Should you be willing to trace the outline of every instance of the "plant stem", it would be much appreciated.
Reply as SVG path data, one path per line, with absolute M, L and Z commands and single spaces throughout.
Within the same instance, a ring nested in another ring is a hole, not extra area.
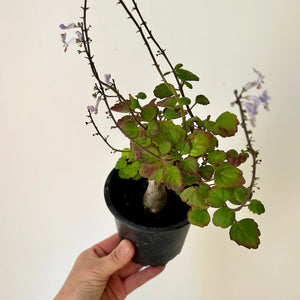
M 90 122 L 94 127 L 96 131 L 96 135 L 99 135 L 101 138 L 108 146 L 110 148 L 114 151 L 117 152 L 128 152 L 126 151 L 120 150 L 115 148 L 108 142 L 107 138 L 104 137 L 99 130 L 93 119 L 91 112 L 88 109 L 88 116 L 87 116 L 90 120 Z
M 246 121 L 246 117 L 243 109 L 241 99 L 242 99 L 243 89 L 239 95 L 237 91 L 235 91 L 236 101 L 234 102 L 238 105 L 241 117 L 241 125 L 244 131 L 247 143 L 247 149 L 250 154 L 251 154 L 252 160 L 252 173 L 251 180 L 250 184 L 248 188 L 248 191 L 244 200 L 239 207 L 236 208 L 235 211 L 238 211 L 242 209 L 250 199 L 251 196 L 257 179 L 256 174 L 256 169 L 258 162 L 257 158 L 258 156 L 258 151 L 255 150 L 252 145 L 252 141 L 250 137 L 250 134 L 247 128 Z
M 173 74 L 178 86 L 178 88 L 182 97 L 186 97 L 185 96 L 183 89 L 183 85 L 181 84 L 173 66 L 173 65 L 168 57 L 166 53 L 166 50 L 162 48 L 153 35 L 142 15 L 135 0 L 132 0 L 133 4 L 134 4 L 134 8 L 136 11 L 142 23 L 140 24 L 143 26 L 144 26 L 149 35 L 149 37 L 154 43 L 158 49 L 159 53 L 163 56 L 170 68 Z M 193 115 L 192 111 L 188 105 L 187 104 L 187 109 L 191 117 L 193 117 Z
M 164 75 L 157 61 L 150 45 L 141 27 L 131 12 L 125 4 L 123 0 L 119 0 L 118 4 L 119 3 L 121 4 L 128 15 L 137 28 L 140 34 L 151 57 L 154 65 L 160 76 L 165 84 L 172 93 L 179 103 L 180 102 L 179 97 L 174 87 L 170 84 L 169 84 Z M 182 106 L 181 104 L 182 116 L 183 129 L 184 127 L 186 130 L 186 120 L 184 111 Z M 148 32 L 151 32 L 145 24 L 147 24 L 146 23 L 142 17 L 141 19 L 143 24 Z M 134 9 L 138 12 L 139 16 L 141 16 L 137 7 L 136 3 L 133 1 L 134 5 Z M 166 52 L 160 46 L 159 48 L 161 53 Z M 151 40 L 152 39 L 153 35 L 150 35 Z M 173 66 L 172 69 L 174 70 Z M 174 73 L 175 75 L 175 70 Z M 180 83 L 179 86 L 180 88 Z
M 167 194 L 165 186 L 161 183 L 156 183 L 155 181 L 149 180 L 147 189 L 143 197 L 143 202 L 145 207 L 152 213 L 156 214 L 160 212 L 165 206 L 167 201 Z
M 107 108 L 109 115 L 112 119 L 116 127 L 127 137 L 134 143 L 139 147 L 156 158 L 161 159 L 160 157 L 153 153 L 149 150 L 141 145 L 133 139 L 127 136 L 126 132 L 122 128 L 118 123 L 114 116 L 110 107 L 108 103 L 107 96 L 105 90 L 107 88 L 113 91 L 116 95 L 120 101 L 124 100 L 126 106 L 126 102 L 124 98 L 118 91 L 115 87 L 105 83 L 100 79 L 96 68 L 93 59 L 93 55 L 91 54 L 90 43 L 90 39 L 88 33 L 88 29 L 86 21 L 87 17 L 86 13 L 88 9 L 87 4 L 88 0 L 85 0 L 82 8 L 84 12 L 82 19 L 83 19 L 83 23 L 81 25 L 82 36 L 83 40 L 82 42 L 84 46 L 85 51 L 93 75 L 96 79 L 98 83 L 97 88 L 103 99 Z

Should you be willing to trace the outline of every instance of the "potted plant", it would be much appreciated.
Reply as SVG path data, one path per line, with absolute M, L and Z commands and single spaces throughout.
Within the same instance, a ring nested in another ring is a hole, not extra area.
M 208 98 L 200 93 L 192 100 L 187 93 L 200 78 L 194 73 L 184 68 L 183 63 L 173 64 L 152 33 L 143 17 L 135 0 L 132 0 L 131 8 L 122 0 L 118 1 L 136 28 L 158 73 L 158 84 L 146 93 L 141 91 L 128 95 L 123 95 L 111 74 L 99 75 L 91 48 L 90 27 L 87 23 L 88 0 L 84 0 L 82 20 L 78 24 L 60 25 L 63 30 L 74 29 L 74 37 L 68 40 L 65 32 L 61 35 L 65 50 L 73 43 L 79 45 L 78 53 L 85 55 L 95 81 L 93 96 L 97 104 L 88 106 L 87 124 L 93 125 L 96 133 L 112 151 L 122 153 L 105 184 L 105 197 L 108 207 L 114 215 L 121 238 L 127 238 L 133 241 L 137 249 L 134 260 L 144 265 L 154 265 L 165 264 L 181 251 L 190 223 L 203 228 L 211 222 L 220 228 L 229 228 L 230 239 L 247 248 L 257 248 L 260 243 L 260 233 L 257 223 L 251 218 L 238 219 L 238 211 L 248 209 L 249 213 L 260 214 L 265 210 L 263 204 L 254 197 L 257 180 L 256 170 L 259 163 L 258 152 L 253 146 L 252 132 L 248 129 L 249 123 L 255 127 L 255 117 L 260 104 L 267 110 L 269 97 L 266 90 L 259 96 L 249 92 L 262 87 L 264 76 L 256 70 L 257 79 L 244 85 L 240 91 L 235 90 L 232 105 L 238 106 L 239 118 L 231 112 L 225 111 L 213 121 L 209 115 L 204 120 L 194 113 L 194 107 L 210 104 Z M 117 129 L 128 138 L 128 148 L 117 150 L 99 130 L 93 116 L 101 109 L 105 109 L 113 124 L 113 130 Z M 219 138 L 230 138 L 236 134 L 239 128 L 243 131 L 246 139 L 246 145 L 244 150 L 229 149 L 223 150 L 219 148 L 218 142 Z M 251 159 L 251 178 L 247 184 L 240 167 Z M 163 70 L 160 66 L 159 60 L 164 60 L 169 69 Z

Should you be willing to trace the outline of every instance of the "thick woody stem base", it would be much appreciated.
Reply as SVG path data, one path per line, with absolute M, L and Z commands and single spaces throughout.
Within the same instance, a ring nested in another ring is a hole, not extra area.
M 157 184 L 153 181 L 149 180 L 148 188 L 147 189 L 144 195 L 143 200 L 144 206 L 152 213 L 156 214 L 160 212 L 165 206 L 167 201 L 167 194 L 166 189 L 163 184 L 159 183 Z

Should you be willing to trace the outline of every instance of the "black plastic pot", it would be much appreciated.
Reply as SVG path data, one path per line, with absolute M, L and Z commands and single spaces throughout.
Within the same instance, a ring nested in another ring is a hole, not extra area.
M 160 214 L 154 215 L 144 210 L 142 203 L 142 198 L 147 186 L 147 181 L 143 179 L 137 181 L 120 179 L 118 175 L 118 171 L 114 169 L 109 175 L 105 183 L 104 194 L 107 206 L 113 215 L 114 215 L 120 239 L 128 239 L 134 243 L 136 250 L 133 261 L 144 266 L 149 265 L 153 266 L 164 265 L 180 253 L 190 226 L 187 218 L 187 214 L 189 207 L 172 191 L 168 191 L 168 203 Z

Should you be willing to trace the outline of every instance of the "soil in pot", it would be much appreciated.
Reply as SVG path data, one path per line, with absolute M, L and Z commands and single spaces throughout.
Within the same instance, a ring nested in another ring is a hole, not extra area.
M 110 190 L 110 198 L 120 214 L 128 220 L 136 224 L 148 227 L 166 227 L 180 222 L 184 220 L 190 207 L 180 199 L 180 197 L 173 191 L 167 189 L 168 199 L 167 204 L 161 212 L 157 214 L 153 214 L 144 209 L 142 199 L 147 187 L 147 180 L 143 178 L 137 181 L 130 179 L 120 179 L 118 175 L 118 171 L 114 170 L 111 175 L 112 175 L 109 188 Z

